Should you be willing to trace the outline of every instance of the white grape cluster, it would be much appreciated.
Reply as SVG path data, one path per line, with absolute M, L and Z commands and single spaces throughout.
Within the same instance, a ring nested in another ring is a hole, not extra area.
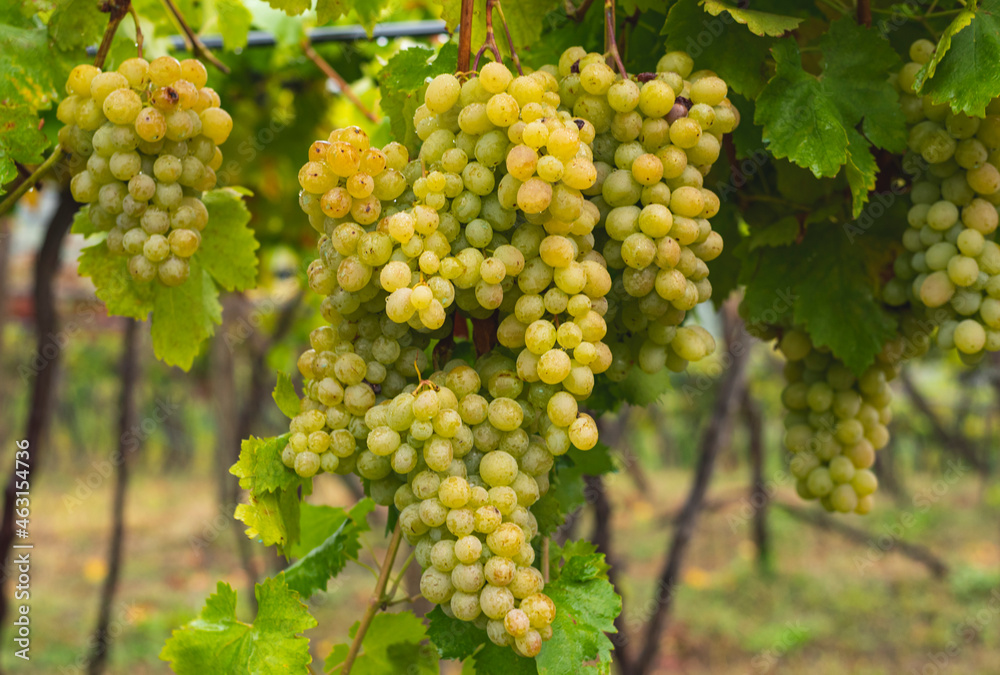
M 792 453 L 790 469 L 797 482 L 797 492 L 805 499 L 818 499 L 826 511 L 865 514 L 871 510 L 878 480 L 870 468 L 875 460 L 875 453 L 887 445 L 890 437 L 888 427 L 892 414 L 890 406 L 893 396 L 889 382 L 896 377 L 907 349 L 915 340 L 902 336 L 886 344 L 873 364 L 859 378 L 826 348 L 813 345 L 808 335 L 801 329 L 788 329 L 777 344 L 787 360 L 784 372 L 787 384 L 782 394 L 782 403 L 786 409 L 784 446 Z
M 606 64 L 603 56 L 574 46 L 563 53 L 557 69 L 562 106 L 591 121 L 596 131 L 592 152 L 598 180 L 585 192 L 601 214 L 597 244 L 614 278 L 607 317 L 615 332 L 610 341 L 614 358 L 607 371 L 611 379 L 622 380 L 635 361 L 646 372 L 655 373 L 666 367 L 677 371 L 715 351 L 714 338 L 699 326 L 680 327 L 686 312 L 712 296 L 706 263 L 721 254 L 723 243 L 708 221 L 721 208 L 719 198 L 704 186 L 704 177 L 719 157 L 722 137 L 738 125 L 738 114 L 727 98 L 727 84 L 710 71 L 693 72 L 692 58 L 682 52 L 670 52 L 660 59 L 656 72 L 625 80 Z
M 909 227 L 901 240 L 905 251 L 895 260 L 895 278 L 887 286 L 883 296 L 888 303 L 899 306 L 911 300 L 928 309 L 928 315 L 938 322 L 937 343 L 942 349 L 956 349 L 965 363 L 976 363 L 988 352 L 1000 350 L 1000 246 L 995 242 L 1000 195 L 1000 98 L 988 105 L 984 119 L 952 112 L 947 103 L 935 104 L 928 97 L 914 95 L 915 75 L 934 54 L 934 43 L 920 39 L 910 46 L 910 61 L 900 70 L 897 81 L 901 91 L 901 104 L 910 127 L 908 152 L 903 165 L 915 177 L 910 194 Z
M 106 244 L 111 252 L 129 256 L 128 269 L 134 279 L 145 283 L 156 279 L 168 286 L 179 286 L 189 277 L 189 259 L 198 250 L 209 215 L 199 196 L 216 185 L 215 170 L 221 165 L 222 155 L 217 146 L 224 142 L 233 128 L 230 116 L 220 106 L 218 94 L 207 86 L 207 69 L 196 59 L 177 60 L 166 56 L 148 62 L 141 58 L 127 59 L 114 71 L 103 72 L 92 65 L 76 65 L 66 82 L 69 96 L 59 103 L 56 116 L 65 126 L 60 129 L 59 141 L 71 154 L 74 174 L 70 187 L 75 200 L 88 204 L 89 219 L 96 227 L 107 232 Z
M 300 174 L 300 205 L 321 238 L 308 274 L 311 288 L 324 297 L 321 310 L 329 326 L 314 331 L 299 364 L 306 396 L 281 459 L 304 478 L 322 471 L 359 474 L 377 503 L 396 505 L 403 532 L 424 569 L 421 593 L 451 616 L 478 623 L 494 642 L 531 657 L 551 635 L 555 610 L 533 561 L 538 525 L 530 509 L 549 488 L 549 474 L 557 458 L 575 448 L 588 451 L 598 443 L 598 424 L 582 406 L 614 360 L 608 325 L 613 305 L 625 315 L 644 318 L 628 324 L 628 338 L 641 344 L 644 335 L 662 351 L 661 363 L 641 352 L 647 371 L 702 358 L 715 348 L 710 335 L 699 327 L 680 327 L 685 311 L 710 295 L 705 264 L 723 245 L 706 220 L 718 210 L 718 200 L 701 188 L 701 178 L 718 155 L 718 137 L 736 123 L 721 80 L 703 72 L 693 95 L 713 101 L 723 122 L 713 124 L 702 109 L 669 118 L 678 93 L 692 93 L 677 73 L 665 72 L 640 85 L 603 71 L 610 79 L 594 98 L 606 102 L 610 85 L 636 91 L 636 101 L 623 106 L 639 118 L 640 132 L 617 139 L 599 108 L 565 101 L 555 65 L 516 77 L 501 63 L 490 63 L 464 81 L 445 73 L 429 81 L 413 119 L 421 150 L 413 160 L 398 142 L 376 150 L 360 128 L 339 129 L 312 145 Z M 449 359 L 453 335 L 470 318 L 492 346 L 473 364 Z M 682 150 L 669 139 L 670 126 L 687 128 L 680 143 L 708 128 L 715 143 L 697 140 Z M 662 134 L 626 163 L 646 120 Z M 614 172 L 593 160 L 612 144 L 626 170 Z M 656 278 L 674 276 L 680 294 L 655 292 Z M 681 182 L 663 181 L 663 161 L 671 161 Z M 636 191 L 621 178 L 634 172 L 646 182 Z

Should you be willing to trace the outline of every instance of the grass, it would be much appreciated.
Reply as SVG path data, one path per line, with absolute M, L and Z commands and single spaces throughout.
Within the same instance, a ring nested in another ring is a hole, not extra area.
M 978 485 L 965 477 L 924 508 L 935 486 L 929 481 L 914 481 L 911 498 L 898 507 L 885 498 L 870 519 L 850 518 L 848 522 L 873 532 L 873 546 L 866 548 L 805 525 L 775 509 L 770 518 L 775 567 L 770 575 L 759 572 L 738 500 L 703 514 L 688 560 L 655 672 L 723 675 L 739 673 L 826 674 L 995 673 L 1000 640 L 1000 551 L 995 512 L 978 502 Z M 241 592 L 241 619 L 253 619 L 246 597 L 247 580 L 234 553 L 234 535 L 228 516 L 216 507 L 214 483 L 206 478 L 138 476 L 131 490 L 128 515 L 127 558 L 113 616 L 116 635 L 108 672 L 135 675 L 171 672 L 156 658 L 171 630 L 193 617 L 221 579 Z M 46 474 L 33 490 L 36 516 L 32 521 L 32 662 L 25 663 L 11 657 L 9 645 L 3 661 L 11 673 L 79 673 L 104 574 L 111 485 L 107 481 L 71 510 L 63 499 L 77 487 L 74 479 Z M 615 507 L 614 533 L 631 633 L 640 626 L 669 537 L 669 516 L 681 505 L 690 477 L 688 471 L 664 471 L 649 474 L 653 495 L 639 495 L 626 474 L 609 477 L 609 495 Z M 317 662 L 346 637 L 374 583 L 369 571 L 354 564 L 310 605 L 321 625 L 309 633 Z M 902 522 L 904 513 L 914 517 L 902 536 L 924 544 L 947 560 L 953 571 L 945 581 L 934 580 L 923 566 L 893 552 L 882 553 L 877 539 Z M 745 473 L 719 475 L 710 499 L 740 494 Z M 349 497 L 338 482 L 317 481 L 316 501 L 344 505 Z M 368 564 L 384 543 L 377 526 L 363 553 Z M 273 572 L 279 564 L 271 552 L 256 549 L 257 562 Z M 780 497 L 794 502 L 790 488 L 783 488 Z M 579 532 L 589 532 L 589 519 L 583 517 Z

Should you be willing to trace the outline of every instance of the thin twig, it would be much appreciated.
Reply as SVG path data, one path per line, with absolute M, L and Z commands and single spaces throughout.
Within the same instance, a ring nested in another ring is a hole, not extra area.
M 336 83 L 342 94 L 362 112 L 368 120 L 374 123 L 378 123 L 381 119 L 363 103 L 343 77 L 320 55 L 315 50 L 307 38 L 304 38 L 301 44 L 304 54 L 314 62 L 325 75 Z
M 340 671 L 342 675 L 348 675 L 358 655 L 365 635 L 372 621 L 384 602 L 386 588 L 392 567 L 399 548 L 402 536 L 401 524 L 397 523 L 385 557 L 382 565 L 381 572 L 367 607 Z
M 500 15 L 501 22 L 505 31 L 509 46 L 511 57 L 517 69 L 519 74 L 523 76 L 524 74 L 519 58 L 516 52 L 511 33 L 503 12 L 500 0 L 493 0 L 493 4 Z
M 584 0 L 578 7 L 570 0 L 565 0 L 565 9 L 567 16 L 576 22 L 581 23 L 584 19 L 589 9 L 593 2 L 593 0 Z
M 605 0 L 606 37 L 608 44 L 608 51 L 610 51 L 614 59 L 620 73 L 623 78 L 627 79 L 628 75 L 620 55 L 616 42 L 615 31 L 614 8 L 614 0 Z
M 415 558 L 415 549 L 406 559 L 398 572 L 392 588 L 386 595 L 387 604 L 392 604 L 392 600 L 394 599 L 407 570 Z
M 548 583 L 550 578 L 550 536 L 545 536 L 542 541 L 541 552 L 542 559 L 541 562 L 543 579 L 545 583 Z
M 192 46 L 192 50 L 196 57 L 199 56 L 203 58 L 225 74 L 230 74 L 230 68 L 217 59 L 204 44 L 186 21 L 173 0 L 161 0 L 174 17 L 181 29 Z
M 494 56 L 496 61 L 502 63 L 502 56 L 495 39 L 495 34 L 493 24 L 492 9 L 494 5 L 494 0 L 487 0 L 486 15 L 486 37 L 483 45 L 477 53 L 472 66 L 473 71 L 477 71 L 480 59 L 487 48 L 491 50 Z
M 143 48 L 144 38 L 141 30 L 139 17 L 130 2 L 129 7 L 129 11 L 133 19 L 135 28 L 137 49 L 137 56 L 142 59 L 143 56 Z
M 64 155 L 64 153 L 61 146 L 57 146 L 48 158 L 27 178 L 0 203 L 0 216 L 8 212 L 24 194 L 30 190 Z

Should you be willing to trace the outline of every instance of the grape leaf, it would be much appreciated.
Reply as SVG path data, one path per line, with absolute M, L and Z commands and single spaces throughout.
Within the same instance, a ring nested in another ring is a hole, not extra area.
M 255 251 L 260 247 L 249 227 L 250 213 L 240 195 L 232 189 L 224 188 L 205 193 L 202 198 L 209 214 L 208 224 L 202 234 L 202 242 L 196 255 L 201 263 L 218 284 L 227 290 L 244 290 L 255 285 L 258 263 Z
M 190 369 L 203 341 L 214 333 L 214 326 L 220 324 L 222 308 L 218 300 L 218 292 L 207 270 L 202 267 L 198 257 L 190 258 L 190 277 L 182 284 L 171 288 L 159 283 L 153 283 L 152 343 L 156 357 L 169 365 L 175 365 L 186 371 Z
M 836 227 L 818 226 L 809 229 L 801 243 L 788 246 L 761 248 L 747 255 L 741 280 L 747 287 L 741 310 L 748 323 L 774 324 L 791 321 L 806 328 L 816 344 L 826 346 L 851 369 L 859 374 L 869 366 L 886 341 L 894 335 L 896 324 L 874 297 L 863 253 Z
M 309 640 L 299 634 L 318 625 L 298 596 L 280 575 L 256 585 L 258 612 L 252 625 L 239 621 L 236 615 L 237 593 L 231 586 L 219 581 L 216 593 L 208 598 L 204 608 L 197 618 L 172 633 L 160 654 L 160 659 L 169 662 L 176 675 L 203 675 L 210 673 L 221 675 L 235 675 L 239 673 L 297 673 L 308 675 L 312 658 L 309 652 Z
M 1000 70 L 995 66 L 1000 60 L 1000 0 L 982 0 L 973 12 L 967 9 L 955 18 L 943 35 L 931 60 L 918 72 L 916 83 L 922 95 L 929 95 L 935 103 L 948 103 L 953 110 L 980 117 L 984 115 L 987 104 L 1000 94 Z
M 413 127 L 412 120 L 413 113 L 420 104 L 426 79 L 442 73 L 454 72 L 457 64 L 457 45 L 452 42 L 442 47 L 432 62 L 434 51 L 423 46 L 412 46 L 399 52 L 391 58 L 378 75 L 382 97 L 381 106 L 389 118 L 394 137 L 410 149 L 411 156 L 415 156 L 419 140 Z
M 240 487 L 253 495 L 258 495 L 292 487 L 298 482 L 297 476 L 281 463 L 281 454 L 291 435 L 287 433 L 281 436 L 270 438 L 258 438 L 253 436 L 242 441 L 240 455 L 237 462 L 230 468 L 230 473 L 239 478 Z
M 485 643 L 488 639 L 486 632 L 478 627 L 473 623 L 449 617 L 437 605 L 427 616 L 429 623 L 427 631 L 429 639 L 437 648 L 442 659 L 450 659 L 463 660 L 473 655 L 479 647 Z
M 363 638 L 360 652 L 350 672 L 359 675 L 398 675 L 403 672 L 409 675 L 438 675 L 441 669 L 432 646 L 421 643 L 427 638 L 427 630 L 422 621 L 410 611 L 398 613 L 380 613 L 376 614 Z M 335 646 L 325 663 L 325 669 L 335 675 L 341 672 L 341 666 L 349 651 L 347 643 Z M 352 640 L 357 633 L 359 624 L 355 623 L 350 632 Z
M 303 504 L 301 508 L 300 530 L 309 541 L 304 540 L 290 547 L 289 554 L 300 558 L 284 572 L 289 586 L 307 598 L 317 591 L 326 590 L 328 581 L 337 576 L 349 560 L 356 559 L 361 545 L 359 540 L 360 534 L 369 530 L 366 517 L 374 508 L 374 502 L 369 499 L 363 499 L 348 512 L 340 508 Z M 319 534 L 327 532 L 328 536 L 314 545 Z M 328 529 L 332 523 L 339 523 L 332 530 Z
M 738 23 L 746 26 L 753 33 L 758 36 L 779 37 L 797 28 L 802 21 L 801 18 L 785 16 L 759 11 L 735 7 L 730 4 L 716 0 L 704 0 L 704 10 L 714 16 L 719 16 L 722 12 L 726 12 Z
M 479 675 L 538 675 L 539 671 L 535 659 L 530 659 L 519 656 L 509 647 L 501 647 L 487 640 L 485 646 L 474 656 L 474 674 Z M 578 669 L 575 668 L 565 673 L 572 673 Z
M 898 61 L 898 57 L 889 45 L 870 30 L 856 25 L 848 18 L 833 23 L 819 43 L 825 64 L 822 76 L 818 78 L 803 69 L 798 44 L 790 38 L 777 41 L 772 50 L 777 66 L 775 75 L 761 92 L 757 100 L 755 122 L 763 126 L 763 136 L 771 153 L 810 170 L 817 178 L 837 176 L 842 165 L 851 164 L 847 172 L 854 199 L 854 210 L 857 214 L 867 199 L 867 186 L 874 182 L 874 159 L 862 155 L 868 151 L 868 140 L 879 147 L 900 152 L 905 148 L 905 127 L 896 92 L 886 79 L 888 70 Z M 860 123 L 867 139 L 851 132 Z
M 32 25 L 21 27 L 6 24 L 11 19 L 5 19 L 0 25 L 0 45 L 5 46 L 0 52 L 0 71 L 5 74 L 0 80 L 0 101 L 6 101 L 10 104 L 24 104 L 36 109 L 44 108 L 61 96 L 62 86 L 72 64 L 68 57 L 50 44 L 48 32 L 45 28 L 36 28 Z
M 57 0 L 56 5 L 48 24 L 53 43 L 61 50 L 70 51 L 86 47 L 100 42 L 110 15 L 100 12 L 101 0 Z
M 592 553 L 584 556 L 572 556 L 567 558 L 556 580 L 546 585 L 545 592 L 556 603 L 557 611 L 552 627 L 554 636 L 543 647 L 536 659 L 539 675 L 561 675 L 565 673 L 610 673 L 613 644 L 605 633 L 617 633 L 614 620 L 622 610 L 622 601 L 607 578 L 607 568 L 603 554 Z
M 793 243 L 797 237 L 800 229 L 798 221 L 794 216 L 789 215 L 774 222 L 762 229 L 754 230 L 748 240 L 748 245 L 750 252 L 762 247 L 786 246 Z
M 49 141 L 39 127 L 39 121 L 36 111 L 28 105 L 12 105 L 5 102 L 0 102 L 0 157 L 7 157 L 18 163 L 27 164 L 37 164 L 43 161 L 42 151 L 49 145 Z
M 729 13 L 723 13 L 719 16 L 710 16 L 699 5 L 699 0 L 680 0 L 670 8 L 661 34 L 666 36 L 666 48 L 672 50 L 684 50 L 694 59 L 696 68 L 704 68 L 713 70 L 728 83 L 731 89 L 750 98 L 756 98 L 766 81 L 763 69 L 774 39 L 768 37 L 760 37 L 738 25 Z
M 275 9 L 283 11 L 290 16 L 296 16 L 310 10 L 312 6 L 312 0 L 267 0 L 268 5 Z M 336 2 L 339 0 L 317 0 L 317 5 L 322 5 L 326 2 Z M 321 10 L 317 7 L 318 12 L 327 10 Z
M 359 529 L 358 533 L 368 530 L 366 518 L 375 508 L 374 502 L 367 497 L 359 501 L 348 511 L 341 508 L 303 503 L 301 513 L 300 523 L 302 532 L 301 540 L 289 549 L 289 555 L 293 557 L 302 557 L 324 543 L 342 523 L 351 519 Z M 352 549 L 352 557 L 356 555 L 356 549 Z
M 83 206 L 75 213 L 71 229 L 71 233 L 86 236 L 104 233 L 94 225 L 89 218 L 89 208 Z
M 301 402 L 296 392 L 290 376 L 286 373 L 282 372 L 278 372 L 276 386 L 272 393 L 272 397 L 281 412 L 289 418 L 292 418 L 299 414 L 300 410 Z
M 78 274 L 83 277 L 90 277 L 95 287 L 96 296 L 104 303 L 108 314 L 127 317 L 142 321 L 146 320 L 154 307 L 154 289 L 152 284 L 139 284 L 132 279 L 127 268 L 128 257 L 111 253 L 102 241 L 94 245 L 83 249 L 78 260 Z
M 857 219 L 868 199 L 868 194 L 875 189 L 878 167 L 875 159 L 869 149 L 867 141 L 854 129 L 848 129 L 848 160 L 845 166 L 845 172 L 852 195 L 852 217 Z
M 370 37 L 379 18 L 386 8 L 391 4 L 391 0 L 367 0 L 363 2 L 349 2 L 345 0 L 317 0 L 316 7 L 318 24 L 325 24 L 347 15 L 353 10 L 357 14 L 359 21 Z
M 228 50 L 237 50 L 246 46 L 248 34 L 252 24 L 252 13 L 238 0 L 215 0 L 215 9 L 217 13 L 218 29 L 222 36 L 224 48 Z
M 284 551 L 299 538 L 299 516 L 300 500 L 298 494 L 293 490 L 279 490 L 275 492 L 266 492 L 259 495 L 248 494 L 248 504 L 238 504 L 233 516 L 247 526 L 246 533 L 249 539 L 258 539 L 266 546 L 276 545 Z

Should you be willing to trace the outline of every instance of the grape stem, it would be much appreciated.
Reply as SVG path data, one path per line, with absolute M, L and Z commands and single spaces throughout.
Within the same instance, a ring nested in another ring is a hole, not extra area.
M 544 582 L 549 584 L 550 576 L 550 538 L 546 536 L 542 539 L 541 552 L 541 570 Z
M 200 56 L 210 63 L 223 73 L 228 75 L 230 71 L 229 67 L 217 59 L 205 45 L 184 18 L 177 6 L 172 0 L 161 0 L 165 6 L 172 15 L 185 35 L 196 57 Z
M 491 3 L 496 9 L 499 14 L 507 39 L 512 59 L 518 71 L 519 75 L 523 76 L 524 74 L 520 61 L 515 49 L 511 33 L 503 12 L 500 0 L 488 0 L 488 14 L 493 13 L 490 7 Z
M 474 0 L 462 0 L 461 5 L 461 15 L 459 27 L 459 43 L 457 63 L 457 73 L 464 73 L 468 71 L 471 53 L 471 46 L 472 28 L 474 13 Z
M 135 29 L 137 49 L 137 54 L 138 58 L 143 58 L 143 48 L 144 38 L 141 30 L 139 18 L 133 6 L 129 2 L 129 12 L 133 18 Z
M 20 198 L 39 182 L 45 174 L 63 158 L 65 154 L 62 148 L 59 144 L 46 159 L 0 203 L 0 216 L 10 211 Z M 134 12 L 131 6 L 131 0 L 116 0 L 109 5 L 107 10 L 110 14 L 109 21 L 94 60 L 94 65 L 99 68 L 103 67 L 114 37 L 121 22 L 130 11 Z M 137 21 L 136 25 L 137 33 L 139 29 Z
M 614 12 L 614 0 L 605 0 L 605 15 L 607 50 L 613 57 L 618 68 L 619 72 L 624 79 L 628 79 L 628 75 L 620 55 L 616 42 Z
M 857 0 L 857 8 L 856 12 L 858 24 L 870 28 L 872 25 L 872 12 L 870 0 Z
M 493 25 L 493 9 L 495 0 L 487 0 L 486 7 L 486 28 L 487 34 L 484 43 L 477 53 L 472 67 L 473 71 L 478 71 L 478 67 L 480 59 L 488 47 L 493 54 L 496 61 L 502 64 L 502 56 L 495 38 L 495 33 Z
M 401 524 L 397 522 L 385 557 L 383 561 L 379 577 L 368 604 L 364 615 L 360 621 L 358 628 L 341 668 L 341 675 L 349 675 L 355 661 L 359 653 L 365 635 L 375 616 L 387 601 L 385 593 L 389 578 L 401 541 L 402 535 Z
M 593 2 L 593 0 L 585 0 L 578 6 L 574 4 L 572 0 L 564 0 L 566 15 L 576 22 L 581 23 L 584 19 L 589 9 Z
M 368 119 L 374 123 L 378 123 L 382 120 L 363 103 L 343 77 L 314 49 L 309 39 L 305 37 L 301 44 L 304 54 L 317 65 L 327 78 L 335 82 L 343 95 Z

